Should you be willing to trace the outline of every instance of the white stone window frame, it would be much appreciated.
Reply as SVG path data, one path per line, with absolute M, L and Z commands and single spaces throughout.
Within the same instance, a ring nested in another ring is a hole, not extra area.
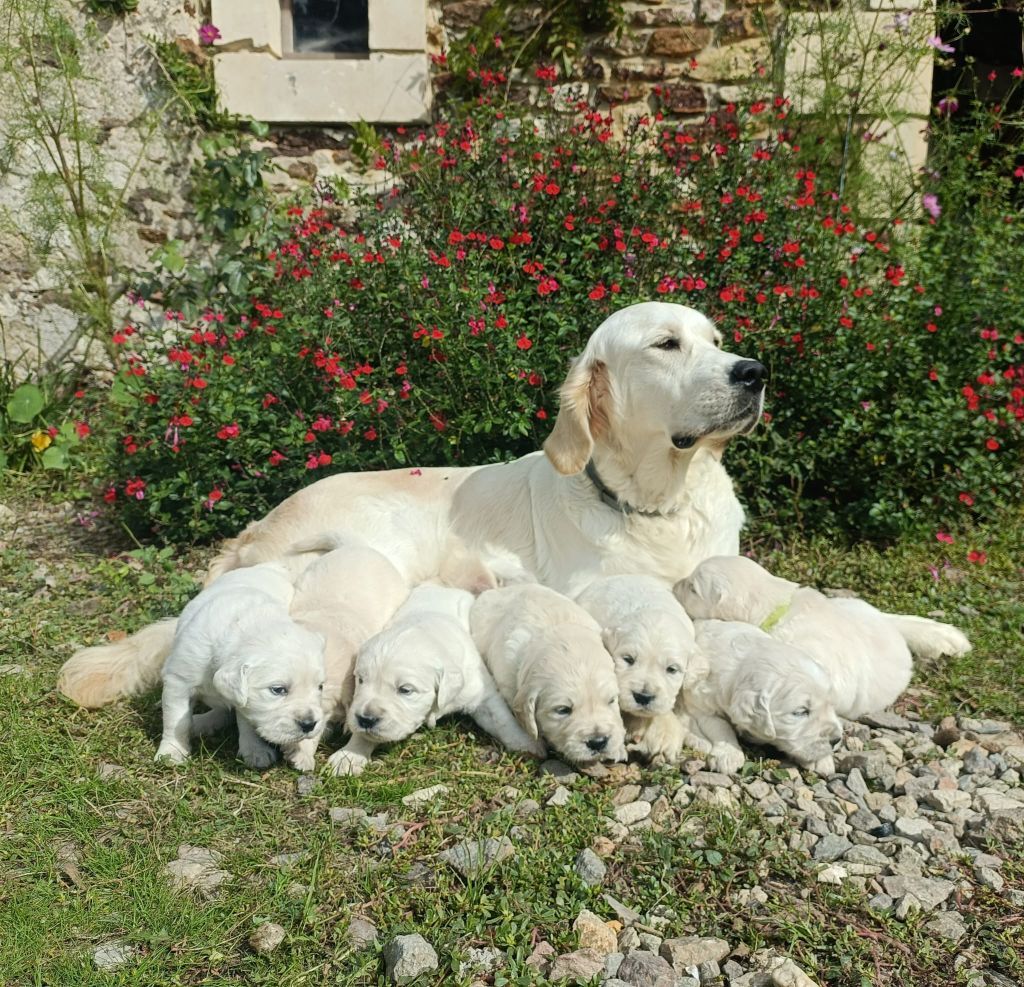
M 362 121 L 397 124 L 428 121 L 431 99 L 427 31 L 426 0 L 368 0 L 369 54 L 313 58 L 287 56 L 282 31 L 283 20 L 280 0 L 212 0 L 211 20 L 221 33 L 214 71 L 221 104 L 227 111 L 270 123 L 332 124 Z

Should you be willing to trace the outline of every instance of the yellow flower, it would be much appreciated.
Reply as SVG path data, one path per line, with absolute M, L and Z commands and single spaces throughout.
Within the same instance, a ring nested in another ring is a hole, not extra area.
M 37 452 L 41 452 L 48 448 L 52 443 L 52 438 L 48 433 L 38 429 L 31 437 L 31 443 Z

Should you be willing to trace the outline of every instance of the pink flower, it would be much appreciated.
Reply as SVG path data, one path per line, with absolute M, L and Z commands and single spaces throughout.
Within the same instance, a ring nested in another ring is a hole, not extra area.
M 217 27 L 211 23 L 208 22 L 201 25 L 198 30 L 198 35 L 200 44 L 205 45 L 211 45 L 221 38 L 221 33 Z
M 925 39 L 925 43 L 941 53 L 953 53 L 955 50 L 953 46 L 945 44 L 940 36 L 935 35 Z
M 947 116 L 957 112 L 959 108 L 959 103 L 956 97 L 944 97 L 937 102 L 936 107 L 940 114 Z
M 941 214 L 941 208 L 936 194 L 932 193 L 925 193 L 922 197 L 922 206 L 929 214 L 934 219 L 938 219 Z
M 935 536 L 937 541 L 947 544 L 953 544 L 954 540 L 953 536 L 943 531 L 938 531 Z

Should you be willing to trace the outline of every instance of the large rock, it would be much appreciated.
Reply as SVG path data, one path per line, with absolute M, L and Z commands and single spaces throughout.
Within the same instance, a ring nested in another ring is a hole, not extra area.
M 886 893 L 895 899 L 899 899 L 911 894 L 925 910 L 931 910 L 946 901 L 955 889 L 955 885 L 951 880 L 901 875 L 894 875 L 881 878 Z
M 557 956 L 552 962 L 547 974 L 548 980 L 555 981 L 571 979 L 576 981 L 589 980 L 603 972 L 604 968 L 604 956 L 589 949 L 582 949 Z
M 394 984 L 408 984 L 423 974 L 438 969 L 438 957 L 433 947 L 419 934 L 397 936 L 388 943 L 384 950 L 385 969 L 388 979 Z
M 678 975 L 685 975 L 688 969 L 709 962 L 721 962 L 730 953 L 730 945 L 724 940 L 712 937 L 684 937 L 664 940 L 660 948 L 660 955 L 671 964 Z
M 670 58 L 682 58 L 703 50 L 711 42 L 711 30 L 705 27 L 689 26 L 663 27 L 655 29 L 651 34 L 648 49 L 648 54 Z
M 598 916 L 588 910 L 583 910 L 577 917 L 573 924 L 573 929 L 577 934 L 580 948 L 592 951 L 604 957 L 617 951 L 617 939 L 616 932 Z
M 669 963 L 654 953 L 641 950 L 637 950 L 628 954 L 618 968 L 617 978 L 635 987 L 676 987 L 677 975 Z

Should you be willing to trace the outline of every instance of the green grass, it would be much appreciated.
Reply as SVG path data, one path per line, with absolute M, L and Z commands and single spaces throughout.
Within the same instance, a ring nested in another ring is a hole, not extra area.
M 735 816 L 697 805 L 684 811 L 685 832 L 652 832 L 613 851 L 604 888 L 587 889 L 572 872 L 575 855 L 602 833 L 615 787 L 588 779 L 575 786 L 570 804 L 517 820 L 500 793 L 507 785 L 542 803 L 557 784 L 529 761 L 495 753 L 478 731 L 451 721 L 381 753 L 372 770 L 357 779 L 323 779 L 310 796 L 297 793 L 295 773 L 281 766 L 261 775 L 235 762 L 233 737 L 214 738 L 180 771 L 152 763 L 159 726 L 154 693 L 97 712 L 73 708 L 52 689 L 56 671 L 77 644 L 94 643 L 110 628 L 130 629 L 181 606 L 204 559 L 197 553 L 181 564 L 150 549 L 122 560 L 103 557 L 56 523 L 46 538 L 0 536 L 0 604 L 3 659 L 26 666 L 26 673 L 0 676 L 3 756 L 0 781 L 0 983 L 13 985 L 384 984 L 380 951 L 352 952 L 343 933 L 356 911 L 374 920 L 383 938 L 418 931 L 438 949 L 440 968 L 425 984 L 469 985 L 476 977 L 457 973 L 469 947 L 493 943 L 509 957 L 495 984 L 542 983 L 525 963 L 535 940 L 548 939 L 560 951 L 576 947 L 571 920 L 585 907 L 612 918 L 599 893 L 606 890 L 641 913 L 663 904 L 677 914 L 662 935 L 713 934 L 753 950 L 767 946 L 793 958 L 824 985 L 953 984 L 949 949 L 923 928 L 924 920 L 899 922 L 870 913 L 858 891 L 817 884 L 806 858 L 789 848 L 792 826 L 771 827 L 750 807 Z M 1024 543 L 1024 524 L 1015 516 L 973 534 L 990 558 L 986 566 L 970 566 L 951 554 L 960 576 L 934 580 L 926 566 L 941 564 L 946 545 L 902 545 L 883 552 L 866 545 L 843 551 L 820 539 L 759 553 L 777 572 L 819 585 L 852 588 L 885 608 L 920 613 L 941 609 L 972 636 L 976 650 L 963 659 L 920 667 L 907 701 L 931 718 L 956 709 L 1023 722 L 1020 692 L 1024 584 L 1017 545 Z M 1002 898 L 979 888 L 962 904 L 972 931 L 955 950 L 1017 982 L 1024 982 L 1019 918 Z M 209 899 L 172 891 L 162 872 L 183 842 L 218 850 L 232 879 Z M 465 881 L 435 858 L 438 851 L 466 837 L 503 836 L 514 829 L 517 854 L 486 877 Z M 332 805 L 385 811 L 408 830 L 404 842 L 331 823 Z M 115 973 L 98 973 L 90 957 L 96 945 L 117 939 L 139 948 L 139 958 Z M 270 956 L 255 955 L 246 940 L 260 921 L 276 921 L 287 930 L 286 943 Z M 401 796 L 439 782 L 451 791 L 432 805 L 410 811 Z M 769 892 L 769 904 L 758 911 L 736 905 L 733 894 L 756 883 Z M 644 770 L 641 783 L 675 788 L 675 769 Z M 1003 868 L 1009 887 L 1024 887 L 1024 866 L 1019 855 Z M 102 781 L 103 763 L 119 765 L 124 771 Z M 409 881 L 425 863 L 429 888 Z M 271 862 L 278 853 L 301 855 L 289 865 Z

